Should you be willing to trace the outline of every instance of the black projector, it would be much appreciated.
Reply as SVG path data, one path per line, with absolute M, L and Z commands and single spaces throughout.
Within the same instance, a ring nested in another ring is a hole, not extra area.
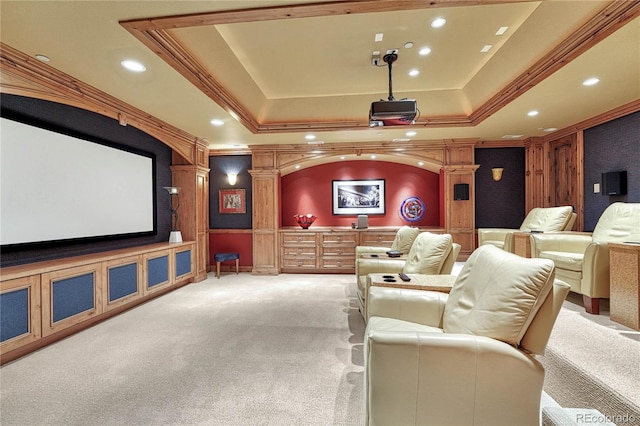
M 417 115 L 417 104 L 415 100 L 407 99 L 404 100 L 378 101 L 371 103 L 370 116 L 370 123 L 381 122 L 385 125 L 394 125 L 411 124 Z

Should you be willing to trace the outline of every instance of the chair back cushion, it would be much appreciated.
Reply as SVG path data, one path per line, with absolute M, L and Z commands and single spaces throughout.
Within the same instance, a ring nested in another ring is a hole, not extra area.
M 452 249 L 452 238 L 450 234 L 436 234 L 428 232 L 421 232 L 416 238 L 409 252 L 404 266 L 402 272 L 409 274 L 424 274 L 435 275 L 439 275 L 446 258 Z
M 455 333 L 470 334 L 489 337 L 517 346 L 551 289 L 554 279 L 554 263 L 548 259 L 524 258 L 490 245 L 484 245 L 475 250 L 467 260 L 453 286 L 448 298 L 443 317 L 443 328 L 445 333 Z
M 616 202 L 607 207 L 599 219 L 593 231 L 592 236 L 594 242 L 612 242 L 635 241 L 640 241 L 640 203 L 628 203 Z
M 532 230 L 537 230 L 551 232 L 563 231 L 572 218 L 573 210 L 571 206 L 560 206 L 562 207 L 538 208 L 533 208 L 526 217 L 521 226 L 520 231 L 525 232 L 529 232 Z
M 397 232 L 391 247 L 391 250 L 395 250 L 400 251 L 405 254 L 409 252 L 412 245 L 415 239 L 420 232 L 419 228 L 407 226 L 406 225 L 399 228 Z

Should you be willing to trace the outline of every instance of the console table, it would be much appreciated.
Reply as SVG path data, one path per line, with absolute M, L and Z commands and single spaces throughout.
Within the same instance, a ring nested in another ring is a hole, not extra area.
M 412 274 L 407 274 L 411 280 L 406 282 L 400 279 L 398 274 L 370 274 L 371 284 L 373 286 L 396 288 L 413 289 L 419 290 L 434 291 L 449 293 L 457 277 L 454 275 L 434 275 Z
M 640 272 L 640 244 L 632 243 L 609 243 L 610 257 L 610 316 L 611 320 L 640 331 L 640 288 L 639 284 Z
M 525 232 L 514 232 L 514 253 L 522 257 L 529 258 L 531 257 L 531 245 L 530 240 L 531 233 Z

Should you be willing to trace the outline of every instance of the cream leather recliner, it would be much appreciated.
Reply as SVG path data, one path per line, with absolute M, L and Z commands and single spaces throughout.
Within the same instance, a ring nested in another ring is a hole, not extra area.
M 369 319 L 364 336 L 366 425 L 539 425 L 541 397 L 544 379 L 544 368 L 535 357 L 544 353 L 554 323 L 569 290 L 568 284 L 554 279 L 554 263 L 546 259 L 526 259 L 491 246 L 483 246 L 474 251 L 463 267 L 450 293 L 380 287 L 372 287 L 369 296 Z
M 385 254 L 387 251 L 392 250 L 400 251 L 404 254 L 408 253 L 415 239 L 420 232 L 420 229 L 416 227 L 412 227 L 405 225 L 399 228 L 392 243 L 391 247 L 361 246 L 356 246 L 356 258 L 360 255 L 369 253 L 378 254 Z
M 626 203 L 616 202 L 606 208 L 599 219 L 592 233 L 584 233 L 572 232 L 536 234 L 531 234 L 531 257 L 545 258 L 554 261 L 558 278 L 568 283 L 571 287 L 571 291 L 583 295 L 584 308 L 588 313 L 599 314 L 599 302 L 601 298 L 609 298 L 610 292 L 610 259 L 608 242 L 640 241 L 640 203 Z
M 427 232 L 421 232 L 414 241 L 406 258 L 402 259 L 381 258 L 377 259 L 363 258 L 356 259 L 356 267 L 357 293 L 360 311 L 366 320 L 366 302 L 369 286 L 368 274 L 377 273 L 390 273 L 394 274 L 402 272 L 408 274 L 424 274 L 431 275 L 450 274 L 461 248 L 460 244 L 453 244 L 451 234 L 438 234 Z
M 415 239 L 420 232 L 420 229 L 416 227 L 412 227 L 404 225 L 399 228 L 393 241 L 391 247 L 357 246 L 355 252 L 356 259 L 360 258 L 363 254 L 371 254 L 386 255 L 386 252 L 392 250 L 402 252 L 405 256 L 409 251 Z M 358 274 L 358 265 L 356 261 L 356 277 Z
M 495 228 L 480 228 L 477 230 L 478 234 L 478 246 L 489 244 L 496 246 L 510 252 L 514 253 L 514 232 L 528 232 L 535 230 L 546 232 L 570 231 L 574 224 L 577 216 L 573 211 L 572 206 L 561 206 L 563 207 L 534 208 L 528 213 L 519 229 Z

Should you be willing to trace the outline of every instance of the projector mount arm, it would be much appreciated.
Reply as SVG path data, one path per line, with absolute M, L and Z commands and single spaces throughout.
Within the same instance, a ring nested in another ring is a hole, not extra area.
M 388 66 L 389 93 L 388 100 L 390 101 L 394 101 L 395 99 L 393 95 L 392 84 L 392 63 L 396 61 L 398 57 L 399 56 L 395 53 L 389 53 L 383 56 L 383 60 Z

